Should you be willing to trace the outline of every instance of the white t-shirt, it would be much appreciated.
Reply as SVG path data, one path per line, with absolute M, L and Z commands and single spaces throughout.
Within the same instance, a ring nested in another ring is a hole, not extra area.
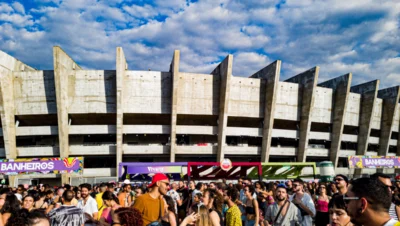
M 93 214 L 98 212 L 97 204 L 96 200 L 89 195 L 89 197 L 85 205 L 84 204 L 83 200 L 79 200 L 77 207 L 82 209 L 84 213 L 86 213 L 90 215 L 91 216 L 93 216 Z
M 178 192 L 173 189 L 171 189 L 171 190 L 167 192 L 167 195 L 171 197 L 173 199 L 175 207 L 175 210 L 176 214 L 178 213 L 177 210 L 178 210 L 177 207 L 178 207 L 177 202 L 178 201 L 180 200 L 180 196 L 179 196 Z
M 15 195 L 19 201 L 22 201 L 22 195 L 18 193 L 15 193 Z
M 301 200 L 304 205 L 315 215 L 316 213 L 315 205 L 311 197 L 308 193 L 304 193 L 304 194 Z M 312 217 L 309 215 L 305 215 L 307 216 L 303 216 L 302 226 L 312 226 Z M 296 194 L 295 194 L 291 196 L 290 197 L 290 201 L 292 201 Z

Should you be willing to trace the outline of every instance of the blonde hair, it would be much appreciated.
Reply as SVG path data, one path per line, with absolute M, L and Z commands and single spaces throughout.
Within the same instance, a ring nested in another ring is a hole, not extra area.
M 209 215 L 209 211 L 207 207 L 203 205 L 202 204 L 199 208 L 199 212 L 198 213 L 199 217 L 196 223 L 196 226 L 212 226 L 212 222 L 210 217 Z

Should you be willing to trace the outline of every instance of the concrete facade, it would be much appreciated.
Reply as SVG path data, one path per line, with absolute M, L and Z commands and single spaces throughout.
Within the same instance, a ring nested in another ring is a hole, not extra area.
M 372 124 L 373 124 L 373 119 L 374 111 L 377 107 L 376 108 L 377 102 L 377 97 L 379 86 L 379 80 L 375 80 L 373 81 L 361 84 L 351 87 L 351 92 L 361 94 L 361 109 L 359 109 L 360 113 L 359 122 L 358 145 L 357 151 L 357 155 L 366 155 L 368 150 Z M 357 168 L 355 171 L 356 176 L 361 176 L 362 170 Z
M 286 82 L 290 82 L 299 84 L 299 95 L 301 95 L 301 100 L 302 100 L 301 104 L 300 117 L 300 124 L 299 131 L 300 129 L 299 142 L 299 146 L 298 150 L 297 159 L 300 162 L 306 162 L 306 151 L 308 147 L 309 138 L 309 134 L 311 126 L 311 118 L 314 106 L 315 94 L 318 79 L 319 67 L 316 67 L 286 80 Z
M 226 157 L 236 161 L 290 162 L 295 161 L 334 161 L 337 172 L 345 172 L 347 165 L 346 157 L 350 155 L 399 155 L 399 121 L 400 116 L 399 87 L 379 90 L 379 80 L 353 86 L 351 73 L 318 84 L 318 66 L 284 81 L 280 81 L 281 61 L 276 61 L 248 77 L 232 75 L 233 56 L 229 55 L 209 74 L 184 72 L 179 69 L 180 52 L 174 51 L 169 71 L 145 71 L 129 70 L 122 47 L 116 48 L 116 70 L 84 70 L 59 47 L 54 47 L 54 70 L 37 70 L 0 51 L 0 109 L 1 121 L 0 158 L 85 156 L 85 170 L 83 175 L 67 175 L 57 178 L 65 182 L 69 180 L 81 181 L 83 177 L 116 177 L 118 163 L 126 161 L 151 162 L 179 161 L 219 161 Z
M 344 75 L 325 82 L 318 85 L 320 86 L 333 89 L 335 98 L 334 97 L 333 112 L 332 126 L 331 145 L 330 152 L 329 157 L 330 155 L 330 161 L 336 166 L 338 162 L 340 154 L 340 150 L 344 125 L 345 111 L 347 107 L 349 92 L 350 94 L 350 89 L 352 77 L 351 73 Z
M 264 113 L 263 136 L 261 154 L 261 162 L 268 162 L 270 153 L 273 127 L 275 110 L 276 98 L 276 93 L 278 88 L 281 65 L 281 61 L 278 60 L 257 72 L 249 78 L 259 78 L 265 80 L 266 86 L 264 109 Z

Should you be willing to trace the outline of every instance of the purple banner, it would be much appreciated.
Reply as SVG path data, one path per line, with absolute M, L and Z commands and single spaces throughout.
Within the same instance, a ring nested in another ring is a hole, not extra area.
M 348 158 L 349 164 L 349 168 L 358 168 L 360 169 L 365 168 L 400 168 L 400 164 L 399 157 L 393 156 L 349 156 Z
M 6 159 L 0 160 L 0 174 L 12 175 L 21 174 L 37 173 L 48 174 L 76 173 L 82 172 L 83 166 L 83 157 L 72 157 L 70 158 L 48 158 L 22 159 Z
M 182 167 L 180 166 L 128 166 L 127 172 L 129 173 L 127 174 L 134 174 L 138 173 L 142 174 L 159 173 L 182 173 Z

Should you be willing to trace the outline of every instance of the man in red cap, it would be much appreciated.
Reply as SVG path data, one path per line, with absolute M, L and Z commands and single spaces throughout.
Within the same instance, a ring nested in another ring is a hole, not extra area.
M 147 225 L 153 222 L 160 221 L 162 216 L 164 213 L 164 202 L 162 199 L 161 195 L 166 195 L 168 188 L 169 184 L 169 180 L 167 176 L 160 173 L 158 173 L 153 176 L 152 183 L 147 187 L 150 188 L 150 192 L 147 193 L 138 197 L 134 203 L 133 208 L 135 208 L 142 213 L 143 225 Z

